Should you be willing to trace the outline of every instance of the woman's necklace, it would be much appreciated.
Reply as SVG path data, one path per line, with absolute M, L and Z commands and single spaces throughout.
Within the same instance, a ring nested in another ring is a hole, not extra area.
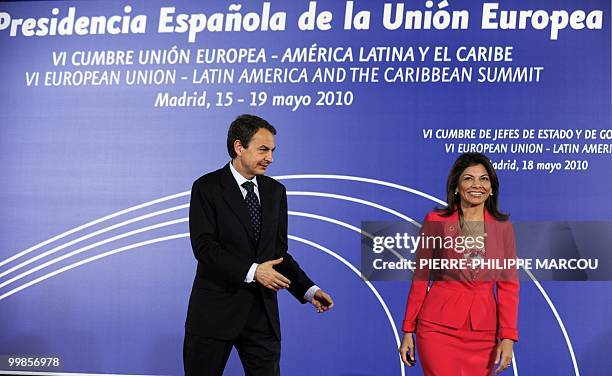
M 468 260 L 469 271 L 471 279 L 475 280 L 481 267 L 475 267 L 475 260 L 482 260 L 485 258 L 486 250 L 484 247 L 484 240 L 486 236 L 484 221 L 479 221 L 473 226 L 467 221 L 465 221 L 462 216 L 460 219 L 460 224 L 462 231 L 462 235 L 465 237 L 471 237 L 474 243 L 480 237 L 482 240 L 483 247 L 477 247 L 466 249 L 463 253 L 463 257 Z

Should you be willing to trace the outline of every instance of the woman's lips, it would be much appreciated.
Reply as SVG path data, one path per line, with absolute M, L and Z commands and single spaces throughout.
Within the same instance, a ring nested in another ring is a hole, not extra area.
M 475 198 L 480 198 L 485 194 L 482 192 L 468 192 L 468 196 L 469 195 Z

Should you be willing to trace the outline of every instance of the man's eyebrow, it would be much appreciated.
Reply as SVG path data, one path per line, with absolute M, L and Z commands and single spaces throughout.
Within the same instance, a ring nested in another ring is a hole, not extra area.
M 261 145 L 259 148 L 261 149 L 272 150 L 274 151 L 276 148 L 276 146 L 272 148 L 268 147 L 270 146 L 265 145 Z

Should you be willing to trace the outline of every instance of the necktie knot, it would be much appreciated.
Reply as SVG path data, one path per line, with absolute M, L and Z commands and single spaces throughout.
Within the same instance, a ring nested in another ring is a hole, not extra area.
M 247 181 L 242 184 L 243 189 L 244 187 L 248 193 L 254 193 L 254 189 L 255 185 L 252 181 Z

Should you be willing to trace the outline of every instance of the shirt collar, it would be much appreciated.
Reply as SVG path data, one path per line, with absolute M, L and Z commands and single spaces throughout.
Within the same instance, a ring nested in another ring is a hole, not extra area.
M 258 188 L 258 183 L 256 177 L 250 180 L 247 179 L 238 172 L 234 167 L 232 163 L 232 161 L 230 161 L 229 166 L 230 166 L 230 170 L 232 174 L 238 185 L 242 188 L 242 184 L 243 184 L 248 181 L 249 181 L 253 182 L 256 188 Z

